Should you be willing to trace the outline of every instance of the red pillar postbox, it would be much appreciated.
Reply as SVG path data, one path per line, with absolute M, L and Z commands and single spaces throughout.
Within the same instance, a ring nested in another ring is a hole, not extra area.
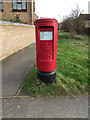
M 54 78 L 55 80 L 56 72 L 57 56 L 57 42 L 58 26 L 58 21 L 56 19 L 48 18 L 41 18 L 43 19 L 38 19 L 35 21 L 36 37 L 36 49 L 37 61 L 38 77 L 43 81 L 47 83 L 49 82 L 53 82 Z

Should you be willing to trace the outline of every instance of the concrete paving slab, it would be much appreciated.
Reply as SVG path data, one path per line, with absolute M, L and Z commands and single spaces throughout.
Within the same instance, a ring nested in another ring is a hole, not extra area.
M 2 100 L 3 112 L 3 118 L 88 118 L 88 96 L 73 96 L 71 97 L 57 97 L 47 98 L 49 97 L 45 98 L 46 97 L 38 98 L 25 98 L 21 97 L 23 98 L 8 99 L 4 99 Z
M 27 75 L 32 68 L 35 62 L 35 45 L 36 44 L 32 45 L 31 46 L 24 49 L 9 57 L 5 60 L 6 61 L 2 63 L 2 96 L 10 96 L 15 95 L 19 88 L 21 86 Z

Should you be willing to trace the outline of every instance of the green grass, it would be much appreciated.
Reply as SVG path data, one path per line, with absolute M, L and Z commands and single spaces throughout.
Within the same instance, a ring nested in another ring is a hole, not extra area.
M 26 79 L 24 85 L 24 91 L 25 91 L 30 95 L 35 97 L 40 96 L 51 96 L 68 95 L 76 95 L 87 94 L 88 82 L 88 41 L 87 36 L 83 36 L 85 39 L 81 41 L 82 40 L 73 40 L 69 39 L 69 33 L 59 33 L 58 36 L 58 41 L 57 58 L 57 68 L 56 83 L 46 85 L 46 84 L 41 81 L 37 79 L 37 71 L 36 64 Z M 64 35 L 68 36 L 64 39 L 63 40 L 63 35 Z

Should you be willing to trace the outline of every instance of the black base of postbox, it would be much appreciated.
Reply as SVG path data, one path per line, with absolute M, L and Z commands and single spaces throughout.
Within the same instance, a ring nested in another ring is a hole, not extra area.
M 45 83 L 46 84 L 56 82 L 56 70 L 55 70 L 51 72 L 43 72 L 38 70 L 37 73 L 37 75 L 38 79 L 39 79 Z

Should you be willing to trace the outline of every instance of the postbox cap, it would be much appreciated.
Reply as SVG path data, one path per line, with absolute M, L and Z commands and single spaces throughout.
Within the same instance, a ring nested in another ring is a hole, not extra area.
M 45 22 L 43 21 L 48 22 L 57 22 L 57 20 L 53 18 L 39 18 L 41 19 L 37 19 L 36 22 Z

